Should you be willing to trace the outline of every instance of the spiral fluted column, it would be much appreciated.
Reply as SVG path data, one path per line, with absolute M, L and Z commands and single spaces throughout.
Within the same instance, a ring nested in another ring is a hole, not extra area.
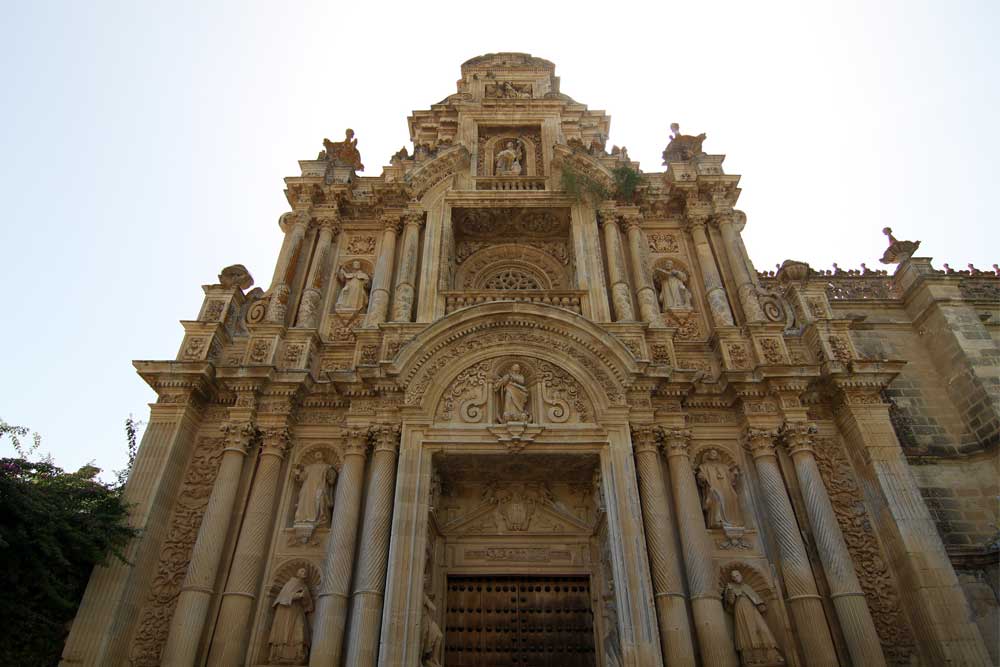
M 362 495 L 367 444 L 365 432 L 358 430 L 349 433 L 343 456 L 343 464 L 338 476 L 330 536 L 323 564 L 320 586 L 316 598 L 316 607 L 310 661 L 312 667 L 340 666 L 344 634 L 346 629 L 348 604 Z
M 377 661 L 386 577 L 400 431 L 398 426 L 382 425 L 372 428 L 375 444 L 371 465 L 372 469 L 366 495 L 362 530 L 352 593 L 347 652 L 345 664 L 351 667 L 374 667 Z
M 689 226 L 695 246 L 696 253 L 706 291 L 706 296 L 711 310 L 714 323 L 718 326 L 734 326 L 733 317 L 716 263 L 705 229 L 706 220 L 702 217 L 689 216 Z
M 791 455 L 804 499 L 809 520 L 830 589 L 830 594 L 854 665 L 886 665 L 878 635 L 832 505 L 815 459 L 814 442 L 815 427 L 804 423 L 786 422 L 781 431 L 782 440 Z
M 733 640 L 727 630 L 726 618 L 721 599 L 718 574 L 712 560 L 712 547 L 706 528 L 689 452 L 691 433 L 685 429 L 663 429 L 663 436 L 679 524 L 683 555 L 700 656 L 705 667 L 736 667 L 738 661 Z
M 629 245 L 633 279 L 642 320 L 651 323 L 657 322 L 660 314 L 659 304 L 652 279 L 646 250 L 648 242 L 642 229 L 642 215 L 625 215 L 623 219 Z
M 598 218 L 604 233 L 610 287 L 614 312 L 616 321 L 634 321 L 631 292 L 627 279 L 621 236 L 616 214 L 612 211 L 601 211 Z
M 335 235 L 339 232 L 339 224 L 336 218 L 320 220 L 318 238 L 303 293 L 297 317 L 296 327 L 315 328 L 318 324 L 323 287 L 327 277 L 326 265 Z
M 719 215 L 717 219 L 722 236 L 730 268 L 737 285 L 737 294 L 748 322 L 762 322 L 765 318 L 754 283 L 741 250 L 739 233 L 746 219 L 744 212 L 732 210 Z
M 269 291 L 270 299 L 266 313 L 267 322 L 285 324 L 288 301 L 290 294 L 290 284 L 294 270 L 293 262 L 299 253 L 306 231 L 310 217 L 308 211 L 304 210 L 297 213 L 289 213 L 282 216 L 279 223 L 286 234 L 279 254 Z
M 225 443 L 218 473 L 205 510 L 179 597 L 171 622 L 160 664 L 164 667 L 186 667 L 195 663 L 201 635 L 206 622 L 231 518 L 246 454 L 258 432 L 252 422 L 224 424 Z
M 657 435 L 653 426 L 632 426 L 632 437 L 650 569 L 653 583 L 662 654 L 665 665 L 693 667 L 696 663 L 683 586 L 681 566 L 673 541 L 674 522 L 663 478 Z
M 391 283 L 397 237 L 400 230 L 400 221 L 398 215 L 388 215 L 383 218 L 383 236 L 373 276 L 367 315 L 365 321 L 365 327 L 374 327 L 386 321 L 389 307 L 389 292 Z
M 412 318 L 414 299 L 416 292 L 416 278 L 420 230 L 423 223 L 423 212 L 409 212 L 403 216 L 404 228 L 402 237 L 398 272 L 394 298 L 392 320 L 399 322 L 410 322 Z
M 838 661 L 806 551 L 783 480 L 776 456 L 775 447 L 776 431 L 751 428 L 747 432 L 747 444 L 752 454 L 769 520 L 769 524 L 779 550 L 781 570 L 788 601 L 802 647 L 810 665 L 837 666 Z
M 236 549 L 223 595 L 214 637 L 210 648 L 208 664 L 212 666 L 237 667 L 244 663 L 258 590 L 260 586 L 264 563 L 272 529 L 283 459 L 290 442 L 290 433 L 286 427 L 262 429 L 260 461 L 252 483 L 249 499 L 237 543 Z

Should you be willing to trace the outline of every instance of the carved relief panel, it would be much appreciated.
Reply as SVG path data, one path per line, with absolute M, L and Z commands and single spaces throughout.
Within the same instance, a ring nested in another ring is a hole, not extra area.
M 486 177 L 533 176 L 543 176 L 545 172 L 542 148 L 541 130 L 539 126 L 480 126 L 478 141 L 477 175 Z
M 528 357 L 506 357 L 482 361 L 465 369 L 451 382 L 440 400 L 435 414 L 440 421 L 470 424 L 491 424 L 513 422 L 564 424 L 591 422 L 594 416 L 593 408 L 583 389 L 577 380 L 564 370 L 549 362 Z

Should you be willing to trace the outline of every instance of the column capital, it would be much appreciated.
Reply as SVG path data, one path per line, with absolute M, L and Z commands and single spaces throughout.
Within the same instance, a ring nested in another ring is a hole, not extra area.
M 388 451 L 394 454 L 398 451 L 401 430 L 399 424 L 374 424 L 368 429 L 369 437 L 373 443 L 375 452 L 384 451 Z
M 619 216 L 615 208 L 610 206 L 606 206 L 597 210 L 597 219 L 599 227 L 604 228 L 609 225 L 616 228 L 619 228 Z
M 223 433 L 224 445 L 223 451 L 234 451 L 244 455 L 248 452 L 250 447 L 259 437 L 260 433 L 256 426 L 252 421 L 247 420 L 245 421 L 236 421 L 226 423 L 220 426 L 220 431 Z
M 630 424 L 630 426 L 634 453 L 640 453 L 652 451 L 655 452 L 659 450 L 659 428 L 651 424 Z
M 402 214 L 401 217 L 402 223 L 406 226 L 416 225 L 418 228 L 424 224 L 425 216 L 424 211 L 414 210 L 409 210 Z
M 678 456 L 688 457 L 692 437 L 692 433 L 690 429 L 682 428 L 666 428 L 660 427 L 660 432 L 664 447 L 667 457 Z
M 379 222 L 381 223 L 383 231 L 390 231 L 398 235 L 403 227 L 402 219 L 403 215 L 400 211 L 387 211 L 381 213 L 379 217 Z
M 291 431 L 285 426 L 264 427 L 260 432 L 262 449 L 263 453 L 277 456 L 282 459 L 284 454 L 290 446 L 292 438 Z
M 685 216 L 686 222 L 686 226 L 690 229 L 700 229 L 703 231 L 711 216 L 706 212 L 692 211 Z
M 349 430 L 346 434 L 345 443 L 343 449 L 344 456 L 353 455 L 365 456 L 367 452 L 369 444 L 368 439 L 368 433 L 362 429 L 355 428 Z
M 314 220 L 314 224 L 320 232 L 328 231 L 331 235 L 335 236 L 339 234 L 341 230 L 341 220 L 339 214 L 336 214 L 328 216 L 320 217 Z
M 818 430 L 814 424 L 807 422 L 792 422 L 786 421 L 779 430 L 779 436 L 782 443 L 791 455 L 801 452 L 814 452 L 815 438 Z
M 626 232 L 627 233 L 633 229 L 641 229 L 644 218 L 641 213 L 626 213 L 620 216 L 622 224 Z
M 746 429 L 745 438 L 745 446 L 751 453 L 754 458 L 775 455 L 775 442 L 778 434 L 776 430 L 772 429 L 765 429 L 750 427 Z

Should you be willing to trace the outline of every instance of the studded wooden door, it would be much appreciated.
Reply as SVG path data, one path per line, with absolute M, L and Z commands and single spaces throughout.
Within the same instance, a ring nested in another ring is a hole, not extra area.
M 588 578 L 584 577 L 475 576 L 471 577 L 449 577 L 445 627 L 445 667 L 594 667 L 596 663 L 593 624 Z

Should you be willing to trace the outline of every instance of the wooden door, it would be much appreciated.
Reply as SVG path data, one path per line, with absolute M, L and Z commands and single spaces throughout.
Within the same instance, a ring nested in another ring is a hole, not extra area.
M 594 667 L 596 663 L 593 624 L 588 577 L 461 576 L 449 577 L 445 624 L 445 667 Z

